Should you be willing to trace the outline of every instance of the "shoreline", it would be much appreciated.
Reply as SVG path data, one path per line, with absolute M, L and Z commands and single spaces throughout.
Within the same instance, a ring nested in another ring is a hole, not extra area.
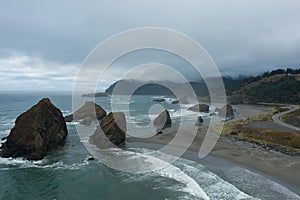
M 220 136 L 216 144 L 208 156 L 224 159 L 234 164 L 242 166 L 246 169 L 264 176 L 284 186 L 296 194 L 300 195 L 300 175 L 299 171 L 300 167 L 300 156 L 289 156 L 276 151 L 268 150 L 268 151 L 257 145 L 242 141 L 236 141 L 230 138 Z M 127 138 L 127 142 L 149 143 L 163 145 L 169 144 L 176 134 L 178 130 L 169 128 L 163 131 L 163 134 L 154 136 L 149 138 Z M 193 142 L 186 150 L 198 153 L 205 135 L 205 127 L 200 127 Z M 178 143 L 173 145 L 176 148 L 185 148 Z M 182 139 L 188 135 L 189 129 L 185 129 L 185 133 L 187 133 Z M 195 160 L 199 161 L 198 156 Z

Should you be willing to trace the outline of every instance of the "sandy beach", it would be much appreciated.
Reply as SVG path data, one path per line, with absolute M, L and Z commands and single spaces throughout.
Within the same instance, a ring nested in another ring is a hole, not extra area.
M 236 141 L 231 138 L 221 136 L 212 150 L 209 155 L 225 159 L 231 162 L 239 164 L 253 172 L 257 172 L 285 186 L 296 193 L 300 195 L 300 175 L 299 171 L 300 167 L 300 157 L 287 155 L 281 153 L 273 150 L 267 150 L 257 145 L 242 141 Z M 169 128 L 163 131 L 163 134 L 154 136 L 149 138 L 128 138 L 127 141 L 132 142 L 157 143 L 162 145 L 169 144 L 177 133 L 177 129 Z M 265 113 L 270 111 L 271 107 L 265 106 L 238 105 L 234 107 L 236 114 L 236 119 L 240 119 L 259 114 Z M 207 131 L 207 127 L 202 127 L 198 129 L 197 134 L 189 148 L 187 149 L 198 153 Z M 180 135 L 179 141 L 187 140 L 191 135 L 192 129 L 186 128 L 184 131 L 185 135 Z M 171 144 L 175 147 L 184 148 L 180 142 L 175 142 Z

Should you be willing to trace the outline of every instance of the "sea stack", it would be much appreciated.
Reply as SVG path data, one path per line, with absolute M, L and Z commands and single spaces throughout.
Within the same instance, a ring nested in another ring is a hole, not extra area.
M 195 122 L 195 126 L 202 126 L 204 121 L 202 117 L 200 115 L 197 119 L 196 124 Z
M 65 117 L 65 121 L 69 122 L 74 121 L 78 121 L 83 124 L 87 125 L 91 124 L 92 121 L 98 119 L 96 120 L 101 120 L 102 118 L 106 116 L 106 112 L 103 108 L 92 101 L 86 101 L 85 104 L 72 114 Z
M 169 112 L 166 110 L 165 110 L 159 114 L 154 120 L 154 126 L 155 126 L 157 131 L 159 132 L 164 129 L 168 127 L 171 127 L 172 123 Z
M 227 104 L 228 105 L 225 105 L 221 108 L 220 109 L 216 109 L 216 112 L 218 112 L 218 115 L 221 117 L 230 118 L 234 117 L 234 112 L 232 106 Z
M 107 116 L 102 119 L 100 123 L 100 126 L 98 126 L 94 133 L 90 138 L 90 143 L 95 145 L 99 148 L 102 149 L 106 149 L 112 147 L 123 147 L 125 144 L 126 125 L 126 121 L 124 113 L 120 112 L 110 112 Z
M 57 149 L 65 144 L 65 140 L 67 135 L 67 129 L 65 121 L 61 111 L 52 104 L 48 98 L 44 98 L 35 105 L 25 112 L 18 117 L 15 122 L 15 126 L 11 129 L 10 133 L 6 141 L 2 146 L 1 157 L 23 157 L 30 160 L 41 160 L 46 156 L 48 151 Z

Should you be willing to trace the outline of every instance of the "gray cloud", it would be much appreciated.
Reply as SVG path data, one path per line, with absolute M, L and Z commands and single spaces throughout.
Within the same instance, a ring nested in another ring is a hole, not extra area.
M 28 88 L 36 83 L 34 78 L 32 84 L 24 77 L 43 77 L 51 87 L 57 87 L 63 80 L 69 88 L 75 75 L 75 66 L 78 66 L 93 47 L 110 36 L 131 28 L 154 26 L 174 29 L 189 35 L 205 47 L 215 61 L 222 73 L 231 75 L 248 74 L 255 74 L 278 67 L 299 67 L 300 59 L 299 55 L 300 51 L 300 1 L 296 0 L 283 1 L 279 0 L 263 0 L 259 1 L 249 0 L 204 1 L 194 0 L 186 1 L 162 0 L 154 0 L 150 1 L 138 0 L 72 1 L 60 1 L 56 0 L 43 2 L 37 0 L 19 1 L 3 0 L 0 7 L 0 55 L 2 62 L 0 73 L 0 79 L 10 81 L 20 80 L 22 75 L 28 82 Z M 17 62 L 9 66 L 18 66 L 18 73 L 7 72 L 3 70 L 12 70 L 4 62 L 19 56 L 25 56 L 39 61 L 32 64 L 28 70 Z M 174 65 L 174 60 L 165 59 L 167 64 Z M 58 66 L 65 66 L 68 70 L 64 71 Z M 71 77 L 67 71 L 73 71 Z M 1 85 L 1 89 L 5 89 L 5 85 Z

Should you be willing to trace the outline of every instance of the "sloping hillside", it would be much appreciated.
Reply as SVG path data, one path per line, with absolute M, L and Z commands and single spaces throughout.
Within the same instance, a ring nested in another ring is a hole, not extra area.
M 291 103 L 300 104 L 300 74 L 278 74 L 270 76 L 264 77 L 256 81 L 246 84 L 239 89 L 232 93 L 232 99 L 237 102 L 244 103 L 268 102 L 279 103 Z

